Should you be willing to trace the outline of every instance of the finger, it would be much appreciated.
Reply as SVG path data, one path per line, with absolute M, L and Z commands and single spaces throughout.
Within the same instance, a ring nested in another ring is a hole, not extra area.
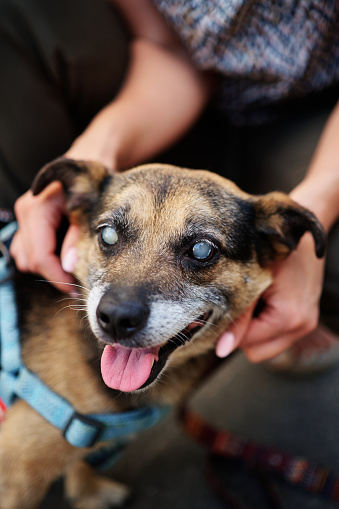
M 61 257 L 62 267 L 65 272 L 72 273 L 74 272 L 77 261 L 77 251 L 76 244 L 78 240 L 79 236 L 79 227 L 75 225 L 71 225 L 68 230 L 64 239 L 61 251 Z
M 227 357 L 234 349 L 238 347 L 246 333 L 250 323 L 252 319 L 253 312 L 257 303 L 255 302 L 234 322 L 231 325 L 227 331 L 220 337 L 216 346 L 216 355 L 221 358 Z
M 295 333 L 290 335 L 285 336 L 263 343 L 259 343 L 255 345 L 248 346 L 244 346 L 243 349 L 244 353 L 251 362 L 256 363 L 263 362 L 273 358 L 285 351 L 294 343 L 296 338 Z
M 55 255 L 46 256 L 40 265 L 39 272 L 43 278 L 54 286 L 61 291 L 65 293 L 69 293 L 73 291 L 76 287 L 74 286 L 75 282 L 74 278 L 63 270 L 60 264 L 60 259 Z
M 305 309 L 300 305 L 292 306 L 289 312 L 283 310 L 283 304 L 278 310 L 268 305 L 259 316 L 252 320 L 247 331 L 243 346 L 247 347 L 258 344 L 262 344 L 285 337 L 293 337 L 295 340 L 304 335 L 310 332 L 317 326 L 319 314 L 319 309 L 315 306 Z
M 275 313 L 275 310 L 264 310 L 259 316 L 253 319 L 252 323 L 248 326 L 245 342 L 246 342 L 246 346 L 250 345 L 254 345 L 260 343 L 264 343 L 281 337 L 287 333 L 286 328 L 286 323 L 278 313 Z
M 75 281 L 74 278 L 64 271 L 61 266 L 59 258 L 55 255 L 46 254 L 42 256 L 36 264 L 39 266 L 37 272 L 45 279 L 50 282 L 61 291 L 66 293 L 72 291 L 73 285 Z M 29 262 L 23 249 L 21 249 L 22 243 L 20 236 L 16 234 L 13 239 L 11 245 L 11 254 L 15 259 L 16 266 L 19 271 L 26 272 L 32 272 Z
M 57 202 L 60 209 L 63 210 L 65 209 L 65 196 L 63 191 L 63 187 L 60 181 L 53 181 L 46 186 L 36 197 L 42 202 L 48 201 L 51 198 Z M 33 197 L 33 194 L 30 190 L 29 192 Z
M 70 292 L 70 284 L 74 282 L 72 277 L 64 272 L 61 267 L 59 258 L 53 254 L 43 254 L 35 264 L 38 268 L 37 272 L 45 279 L 52 282 L 57 288 L 64 292 Z M 26 272 L 32 272 L 32 266 L 26 256 L 26 251 L 22 247 L 22 236 L 18 231 L 13 238 L 10 249 L 11 254 L 15 259 L 16 266 L 19 271 Z
M 15 234 L 12 240 L 10 247 L 10 253 L 11 257 L 15 260 L 15 264 L 18 270 L 24 272 L 28 270 L 28 261 L 26 256 L 26 252 L 24 250 L 20 249 L 20 236 L 19 229 Z
M 228 356 L 236 347 L 236 340 L 235 335 L 231 332 L 227 331 L 220 337 L 217 343 L 215 353 L 216 351 L 216 355 L 220 358 L 224 358 Z

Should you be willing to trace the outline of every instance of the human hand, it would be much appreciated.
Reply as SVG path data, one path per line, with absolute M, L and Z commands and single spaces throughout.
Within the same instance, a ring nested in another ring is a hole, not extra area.
M 256 302 L 236 321 L 232 325 L 229 330 L 222 335 L 217 344 L 216 353 L 219 357 L 225 357 L 237 347 L 242 348 L 251 362 L 261 362 L 274 357 L 283 352 L 297 340 L 312 331 L 318 323 L 319 311 L 319 301 L 322 289 L 324 259 L 318 260 L 314 253 L 314 244 L 310 235 L 306 234 L 302 239 L 296 251 L 292 252 L 288 258 L 275 264 L 273 268 L 273 283 L 261 296 L 264 306 L 258 316 L 252 317 Z
M 67 272 L 72 272 L 76 259 L 75 242 L 79 230 L 73 226 L 69 229 L 64 241 L 61 255 L 63 260 L 63 268 L 59 258 L 55 253 L 57 244 L 56 233 L 66 212 L 65 198 L 60 182 L 53 182 L 38 195 L 34 197 L 32 192 L 28 191 L 18 199 L 15 205 L 15 212 L 18 222 L 18 230 L 13 239 L 10 250 L 18 269 L 24 272 L 29 272 L 39 274 L 61 291 L 68 292 L 73 289 L 74 278 Z

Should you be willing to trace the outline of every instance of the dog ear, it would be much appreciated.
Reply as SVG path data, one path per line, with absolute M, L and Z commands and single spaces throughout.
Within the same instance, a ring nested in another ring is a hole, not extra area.
M 315 251 L 318 258 L 324 257 L 326 246 L 326 234 L 321 224 L 315 216 L 308 210 L 294 202 L 284 193 L 274 192 L 257 198 L 255 204 L 255 240 L 259 261 L 262 265 L 266 265 L 275 260 L 286 258 L 297 246 L 304 233 L 308 231 L 312 234 L 315 244 Z
M 60 181 L 64 189 L 66 196 L 68 210 L 72 211 L 76 209 L 80 209 L 84 210 L 88 209 L 97 202 L 98 197 L 110 176 L 107 169 L 99 163 L 90 161 L 80 161 L 64 158 L 59 158 L 44 166 L 35 177 L 32 186 L 32 190 L 34 195 L 38 194 L 49 184 L 54 181 Z

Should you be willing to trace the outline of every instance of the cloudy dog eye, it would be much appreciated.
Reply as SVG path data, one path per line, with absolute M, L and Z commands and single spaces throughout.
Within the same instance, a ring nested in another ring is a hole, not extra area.
M 105 246 L 111 246 L 117 243 L 118 241 L 118 235 L 115 229 L 111 226 L 103 226 L 100 231 L 99 236 L 100 239 Z
M 217 249 L 211 242 L 205 241 L 200 241 L 196 243 L 195 243 L 191 249 L 191 253 L 194 259 L 198 260 L 199 261 L 208 261 L 212 259 L 215 255 L 217 251 Z

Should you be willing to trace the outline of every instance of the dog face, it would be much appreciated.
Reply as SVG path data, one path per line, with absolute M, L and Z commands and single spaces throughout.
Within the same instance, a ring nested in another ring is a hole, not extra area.
M 78 247 L 79 259 L 75 274 L 88 290 L 86 294 L 88 319 L 92 330 L 99 343 L 104 345 L 101 363 L 103 380 L 109 387 L 127 392 L 143 389 L 154 383 L 165 368 L 178 367 L 193 356 L 198 356 L 213 348 L 220 332 L 258 298 L 271 282 L 270 267 L 275 260 L 286 257 L 297 245 L 305 231 L 310 231 L 314 237 L 317 255 L 322 257 L 324 250 L 324 234 L 321 226 L 312 214 L 279 193 L 258 197 L 247 195 L 226 179 L 205 171 L 183 169 L 165 165 L 145 165 L 110 177 L 101 165 L 61 159 L 44 168 L 34 182 L 33 191 L 38 194 L 51 180 L 60 180 L 63 184 L 72 221 L 78 223 L 82 231 Z

